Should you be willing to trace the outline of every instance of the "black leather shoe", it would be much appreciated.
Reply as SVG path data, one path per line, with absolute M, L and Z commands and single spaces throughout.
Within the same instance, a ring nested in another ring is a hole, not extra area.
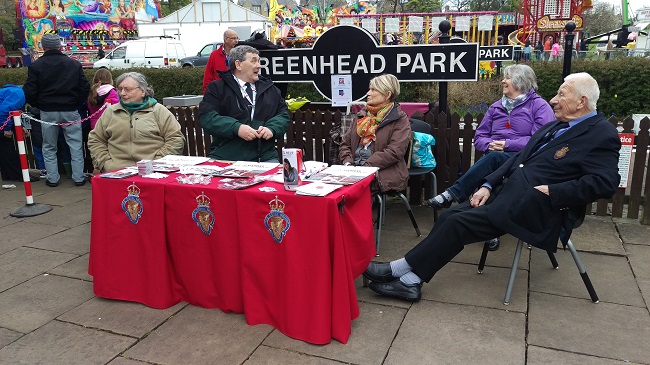
M 388 283 L 393 281 L 397 278 L 392 275 L 392 271 L 389 263 L 381 262 L 370 262 L 366 270 L 364 271 L 363 276 L 373 282 L 382 283 Z
M 429 206 L 435 209 L 439 209 L 448 208 L 452 205 L 452 201 L 447 199 L 443 197 L 443 202 L 441 203 L 435 199 L 431 198 L 426 201 L 428 206 Z
M 422 283 L 409 285 L 405 284 L 398 279 L 397 279 L 389 283 L 383 283 L 371 282 L 368 287 L 373 291 L 381 295 L 394 298 L 400 299 L 411 302 L 418 302 L 421 298 L 421 289 Z
M 498 237 L 488 241 L 488 250 L 491 251 L 497 251 L 500 245 L 500 240 Z
M 57 182 L 50 182 L 50 181 L 46 179 L 46 185 L 50 187 L 57 187 L 59 184 L 58 180 Z
M 86 181 L 85 179 L 80 182 L 75 182 L 75 184 L 74 182 L 75 186 L 80 187 L 85 185 Z

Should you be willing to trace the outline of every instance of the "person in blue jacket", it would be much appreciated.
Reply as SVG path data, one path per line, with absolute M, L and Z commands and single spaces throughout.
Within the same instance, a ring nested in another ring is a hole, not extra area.
M 25 104 L 25 96 L 21 87 L 10 84 L 5 84 L 0 90 L 0 126 L 6 123 L 2 130 L 2 136 L 0 136 L 0 172 L 3 181 L 9 180 L 22 181 L 22 170 L 20 165 L 19 156 L 14 143 L 14 127 L 13 118 L 8 118 L 11 111 L 21 110 Z

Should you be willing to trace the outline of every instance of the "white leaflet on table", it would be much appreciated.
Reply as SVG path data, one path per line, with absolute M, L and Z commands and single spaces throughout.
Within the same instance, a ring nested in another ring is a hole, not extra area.
M 162 173 L 156 172 L 148 174 L 145 175 L 142 175 L 143 178 L 160 179 L 162 179 L 168 177 L 168 175 Z
M 333 165 L 304 179 L 310 181 L 335 184 L 350 185 L 362 180 L 367 177 L 375 174 L 378 168 L 365 166 L 355 166 Z
M 180 166 L 186 166 L 197 165 L 209 161 L 209 157 L 192 156 L 172 155 L 168 155 L 154 161 L 160 162 L 171 165 Z
M 298 186 L 296 192 L 297 195 L 316 196 L 325 196 L 338 189 L 343 186 L 339 184 L 329 184 L 316 182 Z
M 217 172 L 224 170 L 224 168 L 219 166 L 213 165 L 191 166 L 180 166 L 180 174 L 196 174 L 210 176 L 216 175 Z

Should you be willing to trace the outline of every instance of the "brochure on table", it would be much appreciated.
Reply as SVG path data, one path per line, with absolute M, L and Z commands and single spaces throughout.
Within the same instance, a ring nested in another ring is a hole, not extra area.
M 340 184 L 329 184 L 318 182 L 307 183 L 296 188 L 296 195 L 315 196 L 325 196 L 334 191 L 344 186 Z
M 333 165 L 321 171 L 311 175 L 304 180 L 309 181 L 334 184 L 349 185 L 353 184 L 367 177 L 375 174 L 378 168 L 365 166 L 355 166 Z
M 198 165 L 211 160 L 207 157 L 193 156 L 173 155 L 168 155 L 154 161 L 159 163 L 164 164 L 175 166 L 187 166 Z
M 256 176 L 272 170 L 280 165 L 277 163 L 252 162 L 242 161 L 238 161 L 226 167 L 221 171 L 216 172 L 214 176 L 224 177 L 239 178 L 248 178 Z

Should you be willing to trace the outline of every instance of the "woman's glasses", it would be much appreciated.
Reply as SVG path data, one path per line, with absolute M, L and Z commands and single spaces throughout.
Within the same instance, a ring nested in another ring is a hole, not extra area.
M 126 87 L 119 87 L 115 89 L 119 92 L 118 93 L 124 92 L 123 91 L 127 93 L 131 93 L 133 91 L 140 88 L 136 87 L 130 87 L 132 88 Z

